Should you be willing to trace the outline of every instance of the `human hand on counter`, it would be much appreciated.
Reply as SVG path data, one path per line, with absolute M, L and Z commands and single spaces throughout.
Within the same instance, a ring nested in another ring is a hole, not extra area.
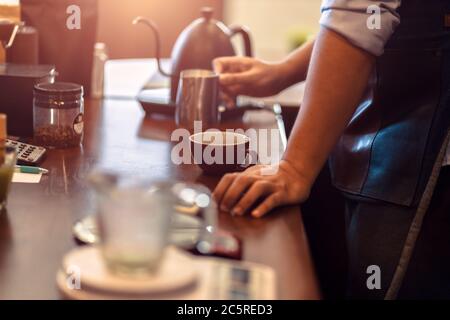
M 267 169 L 267 166 L 259 165 L 254 166 L 241 173 L 236 173 L 226 174 L 221 180 L 215 189 L 213 195 L 222 211 L 229 212 L 234 215 L 244 215 L 258 200 L 259 205 L 251 211 L 251 215 L 256 218 L 260 218 L 275 208 L 284 205 L 298 204 L 305 201 L 308 197 L 310 193 L 311 184 L 300 174 L 296 170 L 288 161 L 282 160 L 278 165 L 278 169 L 272 174 L 268 174 L 262 169 Z

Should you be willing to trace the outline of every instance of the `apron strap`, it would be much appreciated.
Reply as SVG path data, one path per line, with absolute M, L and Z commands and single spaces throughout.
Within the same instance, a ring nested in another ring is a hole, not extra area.
M 402 284 L 410 261 L 415 247 L 416 242 L 420 232 L 425 215 L 428 210 L 436 184 L 438 180 L 444 158 L 450 139 L 450 131 L 449 131 L 433 166 L 431 174 L 419 203 L 417 210 L 411 225 L 397 266 L 389 288 L 385 296 L 385 300 L 391 300 L 396 299 Z

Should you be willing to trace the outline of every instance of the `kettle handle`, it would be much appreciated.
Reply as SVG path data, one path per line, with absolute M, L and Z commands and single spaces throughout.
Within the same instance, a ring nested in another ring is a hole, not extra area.
M 170 77 L 171 79 L 172 75 L 163 70 L 162 66 L 161 65 L 161 44 L 160 37 L 157 25 L 154 22 L 147 18 L 139 16 L 134 19 L 132 23 L 133 25 L 137 25 L 138 23 L 142 23 L 149 27 L 153 32 L 156 40 L 155 54 L 157 62 L 157 66 L 160 73 L 165 76 Z
M 243 38 L 244 42 L 245 55 L 251 57 L 253 56 L 251 41 L 249 29 L 247 27 L 243 26 L 231 26 L 229 27 L 230 31 L 230 37 L 232 37 L 236 35 L 236 34 L 240 34 Z

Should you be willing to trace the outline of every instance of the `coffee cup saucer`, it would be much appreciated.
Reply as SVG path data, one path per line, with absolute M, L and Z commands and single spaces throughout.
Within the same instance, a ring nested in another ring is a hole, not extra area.
M 115 296 L 118 298 L 146 296 L 167 294 L 196 285 L 198 275 L 195 264 L 189 254 L 182 251 L 172 246 L 167 248 L 160 266 L 154 274 L 125 277 L 116 275 L 110 272 L 107 268 L 101 255 L 99 247 L 95 246 L 90 246 L 76 249 L 70 252 L 64 257 L 62 265 L 57 275 L 57 283 L 59 288 L 63 294 L 69 297 L 79 294 L 80 291 L 94 293 L 98 295 Z

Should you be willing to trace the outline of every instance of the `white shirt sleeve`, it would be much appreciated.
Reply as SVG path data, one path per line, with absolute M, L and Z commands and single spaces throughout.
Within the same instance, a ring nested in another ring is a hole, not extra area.
M 321 26 L 331 29 L 344 37 L 354 45 L 376 56 L 383 55 L 385 45 L 393 33 L 400 22 L 400 17 L 397 10 L 401 4 L 401 0 L 323 0 L 321 8 L 322 14 L 320 20 Z M 374 11 L 370 10 L 371 6 L 378 6 L 380 14 L 378 22 L 380 22 L 378 26 L 373 24 L 374 18 Z

